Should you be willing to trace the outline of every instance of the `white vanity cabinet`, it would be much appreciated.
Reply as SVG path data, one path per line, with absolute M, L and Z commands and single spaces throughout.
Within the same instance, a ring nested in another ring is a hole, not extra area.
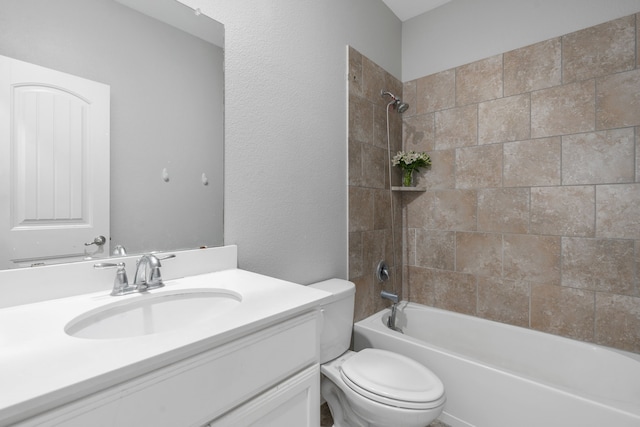
M 164 427 L 281 426 L 319 426 L 319 370 L 318 311 L 313 310 L 249 334 L 164 367 L 85 397 L 16 424 L 16 427 L 49 426 L 82 427 L 138 427 L 145 426 Z

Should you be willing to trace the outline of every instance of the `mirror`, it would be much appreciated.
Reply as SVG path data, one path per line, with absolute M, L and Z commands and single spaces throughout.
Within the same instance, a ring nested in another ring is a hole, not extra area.
M 174 0 L 4 0 L 0 5 L 0 54 L 109 85 L 111 89 L 110 132 L 110 234 L 102 254 L 107 256 L 116 245 L 124 246 L 128 254 L 218 246 L 223 244 L 223 89 L 223 28 L 221 24 Z

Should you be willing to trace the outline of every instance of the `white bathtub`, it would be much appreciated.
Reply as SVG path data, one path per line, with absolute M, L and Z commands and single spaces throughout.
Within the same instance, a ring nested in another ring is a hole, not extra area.
M 414 303 L 403 302 L 398 306 L 397 324 L 405 334 L 392 331 L 384 326 L 390 310 L 385 310 L 354 324 L 354 346 L 356 350 L 368 347 L 385 349 L 406 355 L 424 364 L 440 377 L 444 384 L 447 400 L 440 420 L 455 427 L 640 427 L 640 356 L 531 330 L 437 309 Z

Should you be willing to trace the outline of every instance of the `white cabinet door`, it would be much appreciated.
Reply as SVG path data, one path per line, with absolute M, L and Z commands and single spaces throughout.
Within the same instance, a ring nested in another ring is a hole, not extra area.
M 0 268 L 91 254 L 85 245 L 99 236 L 109 237 L 110 86 L 10 58 L 0 56 Z M 89 246 L 90 251 L 95 251 L 96 246 Z
M 288 426 L 303 427 L 318 427 L 320 420 L 320 380 L 319 365 L 314 365 L 290 379 L 269 390 L 222 417 L 208 423 L 205 427 L 284 427 Z

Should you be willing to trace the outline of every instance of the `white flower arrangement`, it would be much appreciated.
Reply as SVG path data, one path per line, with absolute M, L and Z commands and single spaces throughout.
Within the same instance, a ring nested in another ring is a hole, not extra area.
M 419 152 L 411 151 L 407 152 L 399 151 L 392 159 L 392 165 L 400 167 L 403 171 L 403 187 L 411 186 L 412 180 L 412 175 L 414 171 L 419 171 L 420 168 L 431 166 L 431 160 L 429 155 L 423 152 Z

